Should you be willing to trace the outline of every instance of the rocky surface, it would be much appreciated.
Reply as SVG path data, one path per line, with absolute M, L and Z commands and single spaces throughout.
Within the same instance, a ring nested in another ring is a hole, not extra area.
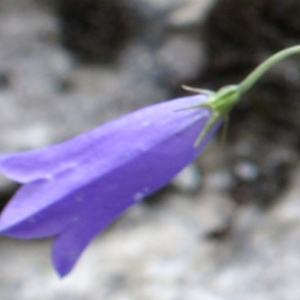
M 10 300 L 60 299 L 123 300 L 195 300 L 286 299 L 291 300 L 299 298 L 300 250 L 300 211 L 299 206 L 300 168 L 294 171 L 292 184 L 279 203 L 267 212 L 262 212 L 253 205 L 242 207 L 236 211 L 225 190 L 230 180 L 224 162 L 222 150 L 217 143 L 212 143 L 198 160 L 203 171 L 200 177 L 193 167 L 182 174 L 175 184 L 179 189 L 171 190 L 156 197 L 164 198 L 149 205 L 141 203 L 128 212 L 90 245 L 71 274 L 62 280 L 57 277 L 50 263 L 50 241 L 17 241 L 4 238 L 0 239 L 0 298 Z M 59 24 L 52 1 L 2 0 L 0 4 L 0 103 L 0 152 L 34 148 L 60 141 L 84 131 L 114 117 L 142 106 L 169 98 L 173 88 L 193 77 L 203 65 L 205 56 L 202 43 L 188 29 L 196 22 L 201 23 L 208 7 L 213 4 L 213 0 L 171 0 L 139 0 L 139 13 L 146 20 L 141 28 L 142 32 L 124 46 L 116 61 L 110 65 L 82 64 L 68 51 L 61 46 L 59 35 Z M 234 214 L 235 223 L 232 232 L 225 240 L 209 240 L 206 234 L 225 223 Z M 4 186 L 10 184 L 1 180 L 1 191 L 7 191 Z M 202 181 L 202 190 L 196 189 Z M 128 2 L 132 5 L 138 3 L 133 0 Z

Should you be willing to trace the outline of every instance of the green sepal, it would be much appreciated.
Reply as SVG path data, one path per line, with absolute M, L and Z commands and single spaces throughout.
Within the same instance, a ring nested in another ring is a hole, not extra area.
M 225 86 L 220 89 L 216 92 L 209 91 L 205 90 L 207 92 L 204 94 L 208 95 L 208 99 L 206 101 L 187 108 L 188 109 L 198 108 L 202 107 L 206 107 L 211 110 L 211 114 L 209 119 L 206 125 L 200 133 L 195 142 L 193 146 L 197 147 L 211 129 L 218 121 L 223 120 L 227 120 L 229 112 L 239 99 L 240 94 L 239 90 L 239 86 L 235 85 L 228 85 L 230 86 Z M 202 90 L 186 87 L 184 88 L 194 92 L 197 91 L 202 91 Z

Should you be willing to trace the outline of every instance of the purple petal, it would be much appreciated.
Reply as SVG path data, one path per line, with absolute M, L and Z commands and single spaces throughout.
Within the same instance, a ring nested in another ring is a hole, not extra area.
M 53 261 L 59 273 L 64 276 L 71 269 L 83 250 L 92 238 L 111 223 L 119 215 L 129 207 L 155 191 L 171 180 L 173 176 L 194 159 L 220 124 L 216 125 L 196 149 L 192 146 L 211 115 L 209 108 L 185 109 L 206 100 L 204 96 L 196 95 L 158 104 L 137 111 L 108 123 L 89 132 L 64 143 L 39 150 L 18 154 L 10 154 L 0 157 L 0 170 L 8 176 L 22 182 L 29 182 L 19 190 L 0 218 L 0 230 L 3 234 L 21 238 L 36 238 L 57 235 L 53 250 Z
M 144 108 L 107 123 L 88 132 L 80 135 L 63 143 L 31 151 L 16 153 L 5 154 L 0 156 L 0 171 L 10 178 L 21 183 L 25 183 L 40 179 L 45 179 L 52 178 L 57 174 L 73 168 L 77 165 L 79 160 L 88 160 L 95 155 L 100 155 L 104 156 L 109 154 L 111 148 L 115 146 L 128 147 L 132 148 L 132 139 L 135 138 L 135 143 L 139 143 L 143 149 L 145 145 L 144 139 L 146 138 L 148 142 L 154 142 L 165 137 L 165 133 L 174 131 L 173 127 L 177 121 L 185 121 L 180 124 L 183 130 L 187 123 L 195 121 L 189 117 L 199 117 L 194 110 L 183 110 L 178 114 L 178 110 L 184 109 L 194 104 L 203 102 L 206 98 L 201 95 L 199 95 L 166 102 Z M 160 129 L 156 133 L 152 129 Z M 123 138 L 124 133 L 127 138 Z M 164 120 L 165 116 L 169 119 Z M 145 137 L 146 133 L 150 135 Z M 163 128 L 160 126 L 168 126 Z
M 121 205 L 117 208 L 113 206 L 109 207 L 108 206 L 102 207 L 100 211 L 94 211 L 85 216 L 82 215 L 74 220 L 73 224 L 55 238 L 52 251 L 52 257 L 53 263 L 60 276 L 66 275 L 72 268 L 78 259 L 79 256 L 88 244 L 96 235 L 107 227 L 112 221 L 118 217 L 120 213 L 124 212 L 130 205 L 124 204 L 122 208 Z M 88 222 L 91 218 L 94 222 Z

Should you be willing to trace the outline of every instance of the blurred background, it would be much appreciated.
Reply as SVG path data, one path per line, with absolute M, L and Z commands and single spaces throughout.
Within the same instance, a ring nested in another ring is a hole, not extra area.
M 7 300 L 63 299 L 120 300 L 182 300 L 299 299 L 300 249 L 300 174 L 299 159 L 300 137 L 300 55 L 290 58 L 274 67 L 242 100 L 232 112 L 225 144 L 220 142 L 220 136 L 211 142 L 195 163 L 184 170 L 165 188 L 129 211 L 89 246 L 72 272 L 65 279 L 59 279 L 50 263 L 51 240 L 19 241 L 0 238 L 0 298 Z M 0 152 L 33 149 L 65 140 L 123 114 L 144 106 L 188 94 L 180 88 L 181 83 L 201 88 L 217 89 L 224 84 L 237 83 L 262 61 L 277 51 L 300 43 L 300 0 L 294 0 L 24 0 L 0 0 Z M 15 184 L 1 176 L 0 181 L 0 203 L 3 207 L 17 188 Z

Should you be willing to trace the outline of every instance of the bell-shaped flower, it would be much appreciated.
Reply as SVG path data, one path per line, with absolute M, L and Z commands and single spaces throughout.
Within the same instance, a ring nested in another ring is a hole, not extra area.
M 204 95 L 195 95 L 161 103 L 144 108 L 119 118 L 63 143 L 32 151 L 0 155 L 0 171 L 8 177 L 23 184 L 6 207 L 0 218 L 0 234 L 16 238 L 26 239 L 54 237 L 52 257 L 54 265 L 61 277 L 69 272 L 88 243 L 128 208 L 168 183 L 176 174 L 196 157 L 221 123 L 216 121 L 198 145 L 194 145 L 200 132 L 204 129 L 211 117 L 212 111 L 208 108 L 200 104 L 208 98 Z
M 295 46 L 278 52 L 260 65 L 239 84 L 226 86 L 215 92 L 187 88 L 190 90 L 206 94 L 180 98 L 141 109 L 103 125 L 95 129 L 63 143 L 32 151 L 0 155 L 0 171 L 8 177 L 23 184 L 4 210 L 0 218 L 0 234 L 22 239 L 54 237 L 52 256 L 54 265 L 62 277 L 71 270 L 80 255 L 90 241 L 128 208 L 168 183 L 176 174 L 196 157 L 243 94 L 271 67 L 279 61 L 289 56 L 300 52 L 300 46 Z

